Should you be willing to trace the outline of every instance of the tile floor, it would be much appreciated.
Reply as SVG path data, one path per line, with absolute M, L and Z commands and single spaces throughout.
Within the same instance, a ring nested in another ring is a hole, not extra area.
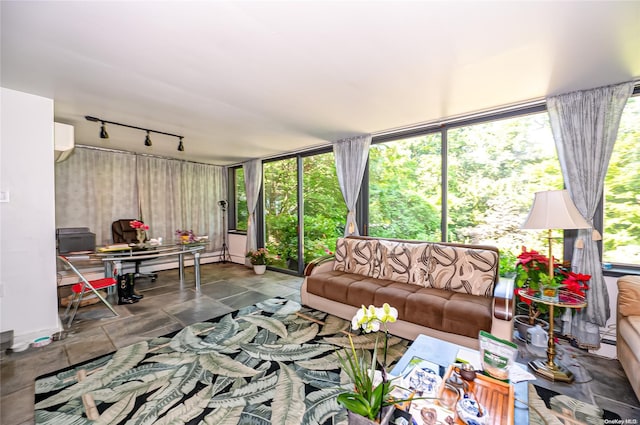
M 178 330 L 191 323 L 216 317 L 274 296 L 286 297 L 299 301 L 299 289 L 303 278 L 270 271 L 260 277 L 241 264 L 205 264 L 201 268 L 202 289 L 200 295 L 195 292 L 192 267 L 186 269 L 185 285 L 180 286 L 177 270 L 162 271 L 154 284 L 143 278 L 137 282 L 136 289 L 146 296 L 140 303 L 115 307 L 120 316 L 116 318 L 100 304 L 82 308 L 64 340 L 53 342 L 48 346 L 19 353 L 0 353 L 0 425 L 33 424 L 35 377 L 103 355 L 138 341 L 166 334 Z M 595 403 L 626 418 L 640 418 L 640 405 L 617 361 L 605 359 L 568 347 L 563 351 L 565 360 L 570 358 L 578 381 L 585 383 L 566 384 L 537 380 L 537 384 L 591 403 Z M 520 348 L 522 362 L 528 355 L 525 347 Z

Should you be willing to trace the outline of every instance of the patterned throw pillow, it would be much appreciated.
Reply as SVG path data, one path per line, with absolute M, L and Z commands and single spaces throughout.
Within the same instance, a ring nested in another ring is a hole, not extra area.
M 345 238 L 339 238 L 336 242 L 334 270 L 339 271 L 346 271 L 347 267 L 347 264 L 349 260 L 349 256 L 348 245 Z
M 373 273 L 374 263 L 374 254 L 376 250 L 377 240 L 371 240 L 344 238 L 339 238 L 336 243 L 334 270 L 358 274 L 371 277 Z
M 370 277 L 373 275 L 374 257 L 378 240 L 346 239 L 349 249 L 349 259 L 347 263 L 347 272 L 354 273 Z
M 411 278 L 412 264 L 412 251 L 411 244 L 407 243 L 383 240 L 379 240 L 377 246 L 374 272 L 372 277 L 376 278 L 392 280 L 398 282 L 409 283 Z
M 492 297 L 493 293 L 494 278 L 498 264 L 498 255 L 495 251 L 448 246 L 433 243 L 430 260 L 430 271 L 427 286 L 431 287 L 480 296 Z
M 420 243 L 416 244 L 411 244 L 411 274 L 409 283 L 423 286 L 427 286 L 428 281 L 427 277 L 429 273 L 431 261 L 431 249 L 432 243 Z

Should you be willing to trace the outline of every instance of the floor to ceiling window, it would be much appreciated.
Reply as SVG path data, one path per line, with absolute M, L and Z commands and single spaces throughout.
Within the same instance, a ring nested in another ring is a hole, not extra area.
M 272 256 L 271 263 L 273 267 L 298 271 L 299 267 L 298 258 L 298 233 L 299 229 L 298 212 L 298 179 L 297 160 L 295 157 L 263 163 L 263 187 L 265 240 L 264 245 Z
M 233 175 L 234 201 L 232 205 L 233 207 L 229 212 L 233 211 L 232 221 L 234 230 L 246 231 L 248 222 L 248 213 L 244 175 L 244 171 L 242 167 L 233 168 Z
M 547 113 L 543 112 L 453 128 L 447 131 L 448 152 L 447 159 L 448 184 L 447 201 L 447 240 L 453 242 L 494 245 L 500 249 L 503 256 L 508 255 L 512 258 L 520 252 L 522 246 L 544 252 L 545 243 L 544 232 L 520 229 L 532 204 L 534 192 L 563 189 L 563 180 Z M 560 258 L 562 251 L 562 238 L 557 238 L 554 253 Z
M 393 139 L 386 134 L 383 141 L 373 138 L 370 150 L 368 171 L 358 209 L 365 212 L 360 223 L 369 236 L 496 245 L 501 251 L 502 263 L 513 265 L 522 246 L 540 251 L 547 245 L 544 232 L 520 229 L 530 209 L 535 191 L 563 189 L 563 180 L 545 106 L 540 104 L 517 110 L 452 121 L 437 127 L 425 127 L 423 135 L 415 132 Z M 303 264 L 335 248 L 335 239 L 342 235 L 346 210 L 337 182 L 332 152 L 328 149 L 318 154 L 307 154 L 264 162 L 264 210 L 265 246 L 278 257 L 276 267 L 301 272 Z M 630 98 L 623 114 L 618 137 L 605 183 L 603 218 L 603 261 L 637 268 L 640 263 L 640 165 L 640 95 L 636 87 L 636 97 Z M 560 260 L 563 252 L 570 255 L 572 247 L 561 248 L 565 241 L 559 231 L 555 239 L 554 255 Z M 242 204 L 242 194 L 237 194 L 236 203 Z M 243 176 L 235 175 L 238 185 Z M 298 195 L 304 200 L 298 206 Z
M 605 181 L 604 201 L 603 262 L 632 265 L 640 265 L 640 96 L 636 96 L 629 99 L 623 112 L 616 142 Z
M 344 234 L 344 226 L 347 210 L 340 189 L 336 173 L 334 157 L 332 152 L 302 157 L 303 175 L 303 221 L 304 259 L 305 263 L 334 251 L 336 240 Z

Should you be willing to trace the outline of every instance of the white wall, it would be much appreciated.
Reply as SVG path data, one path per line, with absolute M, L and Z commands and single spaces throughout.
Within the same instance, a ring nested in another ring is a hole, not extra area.
M 0 88 L 0 192 L 9 197 L 9 202 L 0 202 L 0 330 L 14 330 L 14 342 L 31 342 L 35 337 L 49 335 L 59 329 L 56 282 L 55 217 L 53 139 L 54 131 L 53 100 L 12 90 Z
M 228 245 L 230 257 L 232 262 L 241 264 L 245 264 L 247 260 L 245 256 L 246 252 L 246 241 L 247 237 L 243 234 L 239 234 L 229 233 L 228 236 Z

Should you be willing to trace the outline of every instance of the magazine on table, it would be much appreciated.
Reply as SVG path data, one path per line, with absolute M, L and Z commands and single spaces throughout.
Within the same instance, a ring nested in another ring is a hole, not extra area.
M 418 357 L 413 357 L 402 372 L 401 376 L 394 382 L 396 386 L 392 394 L 396 399 L 403 400 L 410 399 L 412 400 L 400 404 L 399 412 L 395 415 L 395 424 L 412 425 L 423 425 L 440 423 L 445 424 L 453 424 L 455 419 L 454 406 L 448 408 L 438 401 L 439 394 L 446 368 L 437 364 Z

